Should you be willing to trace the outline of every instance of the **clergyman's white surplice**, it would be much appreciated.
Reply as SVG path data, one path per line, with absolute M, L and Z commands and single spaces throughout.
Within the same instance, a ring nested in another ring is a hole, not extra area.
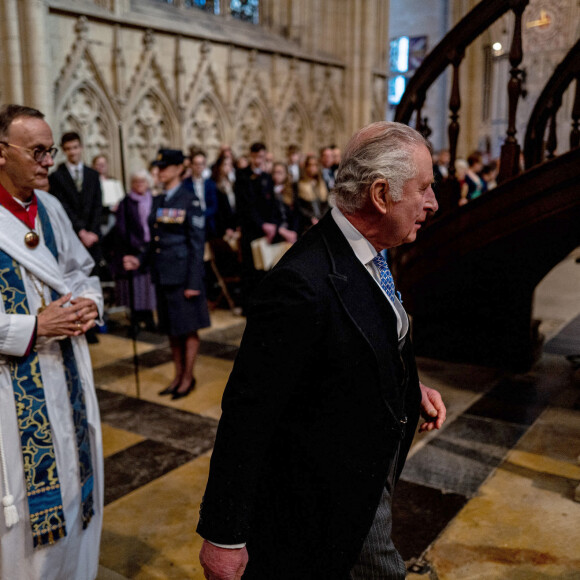
M 0 577 L 12 580 L 38 579 L 47 580 L 93 580 L 97 575 L 103 511 L 103 464 L 100 421 L 88 347 L 84 336 L 71 339 L 83 387 L 91 445 L 91 452 L 94 475 L 94 516 L 86 529 L 82 530 L 78 455 L 60 347 L 56 340 L 38 339 L 37 347 L 51 427 L 68 534 L 53 545 L 34 549 L 29 518 L 19 433 L 11 379 L 7 361 L 7 356 L 21 356 L 26 352 L 34 326 L 34 316 L 42 302 L 38 292 L 43 291 L 47 304 L 50 300 L 49 285 L 61 295 L 72 292 L 73 297 L 85 297 L 94 300 L 102 314 L 103 301 L 98 278 L 89 276 L 94 263 L 78 239 L 64 210 L 56 198 L 42 191 L 35 191 L 36 195 L 47 211 L 58 249 L 58 263 L 45 245 L 38 216 L 35 225 L 42 241 L 33 251 L 25 246 L 24 237 L 28 228 L 4 208 L 0 206 L 0 247 L 20 264 L 31 315 L 7 315 L 0 299 L 0 428 L 2 432 L 10 492 L 14 497 L 20 522 L 8 529 L 0 510 Z M 6 494 L 0 477 L 1 497 Z

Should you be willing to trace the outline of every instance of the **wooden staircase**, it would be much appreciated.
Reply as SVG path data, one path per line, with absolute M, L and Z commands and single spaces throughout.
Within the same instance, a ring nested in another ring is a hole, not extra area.
M 426 356 L 524 370 L 529 368 L 537 356 L 541 342 L 532 313 L 534 289 L 543 277 L 580 243 L 580 158 L 578 121 L 580 114 L 580 42 L 575 45 L 547 83 L 530 117 L 524 149 L 527 170 L 520 172 L 520 147 L 515 138 L 515 115 L 521 88 L 521 16 L 528 1 L 484 0 L 450 32 L 425 60 L 410 83 L 396 114 L 396 120 L 408 123 L 415 112 L 418 131 L 428 131 L 421 110 L 428 88 L 449 65 L 454 68 L 450 103 L 449 146 L 451 155 L 450 176 L 442 186 L 440 193 L 445 211 L 423 229 L 414 244 L 398 248 L 391 253 L 395 278 L 413 322 L 413 335 L 417 353 Z M 459 187 L 453 167 L 459 131 L 459 68 L 466 45 L 510 8 L 515 12 L 515 27 L 510 55 L 511 70 L 508 85 L 509 116 L 506 140 L 502 150 L 499 186 L 461 208 L 456 205 Z M 576 79 L 576 97 L 573 109 L 569 151 L 556 157 L 555 119 L 562 102 L 562 94 Z M 547 144 L 544 134 L 549 124 Z

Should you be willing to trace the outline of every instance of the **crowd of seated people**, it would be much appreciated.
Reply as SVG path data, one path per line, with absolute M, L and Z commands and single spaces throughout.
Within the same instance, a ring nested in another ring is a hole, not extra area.
M 459 185 L 459 194 L 450 204 L 446 204 L 444 197 L 440 200 L 440 209 L 445 210 L 458 205 L 462 206 L 477 198 L 496 187 L 496 180 L 499 170 L 499 161 L 491 158 L 489 154 L 478 151 L 474 151 L 465 158 L 457 156 L 454 166 L 456 179 Z M 443 149 L 433 155 L 433 168 L 436 194 L 443 183 L 449 179 L 449 173 L 450 155 L 448 149 Z

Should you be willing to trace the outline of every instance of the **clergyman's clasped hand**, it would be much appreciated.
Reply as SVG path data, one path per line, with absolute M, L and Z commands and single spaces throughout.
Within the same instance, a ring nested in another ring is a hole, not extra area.
M 78 336 L 85 333 L 97 323 L 95 321 L 98 316 L 98 310 L 94 301 L 87 298 L 79 298 L 71 299 L 73 295 L 70 293 L 52 302 L 37 315 L 37 337 Z

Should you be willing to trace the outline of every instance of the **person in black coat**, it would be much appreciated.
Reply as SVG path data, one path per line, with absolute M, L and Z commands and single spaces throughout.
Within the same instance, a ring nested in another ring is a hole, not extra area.
M 203 279 L 204 268 L 203 259 L 205 238 L 204 217 L 200 202 L 191 188 L 184 186 L 181 180 L 184 158 L 180 150 L 161 149 L 154 164 L 159 167 L 159 180 L 164 188 L 164 193 L 154 198 L 149 219 L 149 226 L 152 238 L 145 253 L 138 257 L 127 255 L 124 259 L 124 267 L 128 270 L 134 270 L 143 265 L 150 265 L 153 280 L 156 286 L 159 327 L 167 332 L 169 336 L 175 370 L 175 376 L 171 383 L 159 393 L 177 399 L 188 395 L 195 386 L 193 372 L 200 342 L 198 330 L 210 325 Z
M 335 181 L 336 207 L 298 241 L 263 280 L 250 303 L 245 334 L 222 400 L 222 412 L 197 530 L 205 540 L 199 557 L 208 579 L 229 580 L 243 576 L 243 580 L 318 580 L 405 579 L 405 565 L 390 539 L 392 492 L 403 466 L 422 411 L 427 420 L 418 427 L 423 431 L 442 427 L 446 410 L 439 393 L 419 383 L 410 339 L 408 318 L 383 267 L 376 265 L 381 250 L 413 241 L 424 219 L 438 208 L 431 186 L 433 175 L 428 144 L 418 132 L 400 123 L 379 122 L 355 133 L 346 149 Z
M 263 143 L 257 142 L 250 146 L 249 166 L 237 172 L 235 186 L 236 204 L 241 232 L 241 250 L 242 266 L 243 300 L 245 309 L 254 290 L 265 273 L 255 268 L 252 253 L 251 242 L 264 236 L 269 243 L 285 240 L 292 243 L 293 234 L 285 228 L 279 229 L 283 222 L 279 204 L 274 194 L 274 186 L 271 174 L 264 170 L 266 158 L 266 148 Z
M 82 163 L 83 148 L 80 136 L 74 132 L 64 133 L 61 139 L 61 146 L 67 158 L 66 163 L 61 163 L 58 167 L 49 177 L 49 190 L 62 204 L 78 236 L 93 258 L 97 267 L 102 259 L 102 253 L 100 245 L 100 235 L 102 204 L 102 194 L 99 176 L 98 172 Z
M 100 180 L 98 172 L 84 164 L 82 160 L 83 151 L 82 142 L 79 134 L 75 132 L 69 132 L 62 135 L 61 140 L 61 146 L 67 159 L 65 163 L 61 163 L 55 171 L 49 175 L 49 192 L 59 200 L 64 208 L 71 222 L 75 232 L 96 263 L 92 273 L 102 279 L 109 276 L 103 254 L 101 243 L 102 195 Z M 88 343 L 98 343 L 98 338 L 95 328 L 91 328 L 86 334 Z

